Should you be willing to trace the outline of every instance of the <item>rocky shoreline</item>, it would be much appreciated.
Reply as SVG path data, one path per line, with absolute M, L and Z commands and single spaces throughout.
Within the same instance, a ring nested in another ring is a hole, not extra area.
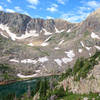
M 19 80 L 14 80 L 4 81 L 0 81 L 0 87 L 2 85 L 6 85 L 11 84 L 17 82 L 28 80 L 30 80 L 34 78 L 45 77 L 54 76 L 56 75 L 50 74 L 46 75 L 40 76 L 42 75 L 38 76 L 37 76 L 29 78 L 22 78 L 24 79 L 20 78 Z M 55 74 L 58 75 L 60 74 Z
M 15 80 L 12 80 L 8 81 L 2 81 L 0 82 L 0 86 L 3 85 L 12 84 L 10 83 L 15 83 L 17 81 Z

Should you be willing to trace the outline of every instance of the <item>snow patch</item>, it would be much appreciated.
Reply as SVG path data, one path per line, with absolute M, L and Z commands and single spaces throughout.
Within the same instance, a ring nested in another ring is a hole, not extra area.
M 11 62 L 19 63 L 19 61 L 15 59 L 10 59 L 10 63 Z
M 68 29 L 67 31 L 68 33 L 71 32 L 71 29 Z
M 55 62 L 60 66 L 62 66 L 62 61 L 59 59 L 54 59 Z
M 42 30 L 45 32 L 44 35 L 50 35 L 53 34 L 47 31 L 47 30 L 43 28 Z
M 53 48 L 56 50 L 57 50 L 61 49 L 58 47 Z
M 36 75 L 38 74 L 28 75 L 23 75 L 20 73 L 19 73 L 16 75 L 20 78 L 30 78 L 38 76 Z
M 3 37 L 8 38 L 7 36 L 2 33 L 4 32 L 0 32 L 0 33 Z
M 10 31 L 8 26 L 6 25 L 0 24 L 0 27 L 1 29 L 6 31 L 11 39 L 14 41 L 17 39 L 19 39 L 19 40 L 27 38 L 32 36 L 36 37 L 40 35 L 37 33 L 36 34 L 36 30 L 32 30 L 28 33 L 26 30 L 25 34 L 24 34 L 19 37 L 15 35 L 17 34 L 15 34 Z
M 92 47 L 84 47 L 89 51 L 91 48 Z
M 40 45 L 44 47 L 45 46 L 49 45 L 49 43 L 45 42 L 44 42 Z
M 44 70 L 47 71 L 48 71 L 46 67 L 43 65 Z
M 62 58 L 62 61 L 66 64 L 69 62 L 73 61 L 73 57 L 75 57 L 74 51 L 73 50 L 69 50 L 71 51 L 65 52 L 66 53 L 68 57 L 66 57 Z
M 20 61 L 15 59 L 10 59 L 10 63 L 11 62 L 19 63 L 20 62 L 25 64 L 28 63 L 36 64 L 38 62 L 35 60 L 29 59 L 25 59 Z
M 37 60 L 42 63 L 49 61 L 47 60 L 50 60 L 46 57 L 42 57 Z
M 26 45 L 30 46 L 34 46 L 34 44 L 32 43 L 30 43 Z
M 38 73 L 42 70 L 37 70 L 34 72 Z
M 82 47 L 85 47 L 84 43 L 81 41 L 80 44 L 81 42 Z
M 65 40 L 61 40 L 59 43 L 60 46 L 64 41 Z
M 60 33 L 64 32 L 64 30 L 60 30 L 60 32 L 55 26 L 56 33 Z
M 78 49 L 78 51 L 80 54 L 83 50 L 82 49 Z
M 38 37 L 39 35 L 40 34 L 36 33 L 36 30 L 30 30 L 29 33 L 26 31 L 26 38 L 29 34 L 35 37 Z
M 69 58 L 71 58 L 75 57 L 74 51 L 73 50 L 67 51 L 69 52 L 65 51 L 65 52 Z
M 100 50 L 100 46 L 95 46 L 96 49 Z
M 47 42 L 52 36 L 50 36 L 43 42 Z
M 67 58 L 65 57 L 61 59 L 63 60 L 62 61 L 66 64 L 69 62 L 70 62 L 74 59 L 70 58 Z
M 28 59 L 21 60 L 21 63 L 26 63 L 24 64 L 29 63 L 36 64 L 38 62 L 35 60 L 29 59 Z
M 93 32 L 92 31 L 91 36 L 93 39 L 100 39 L 100 37 Z
M 91 57 L 91 53 L 89 53 L 90 58 Z

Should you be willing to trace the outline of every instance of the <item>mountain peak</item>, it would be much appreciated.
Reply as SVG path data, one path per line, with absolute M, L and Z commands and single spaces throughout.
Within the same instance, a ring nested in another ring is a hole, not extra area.
M 100 17 L 100 8 L 97 9 L 89 15 L 92 16 L 94 16 L 95 14 L 95 16 L 99 15 Z

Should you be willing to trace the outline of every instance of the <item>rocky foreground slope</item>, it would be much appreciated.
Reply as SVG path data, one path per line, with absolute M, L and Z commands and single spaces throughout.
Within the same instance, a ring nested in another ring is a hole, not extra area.
M 0 75 L 2 76 L 1 80 L 4 80 L 5 78 L 6 77 L 1 74 L 5 74 L 5 72 L 9 76 L 14 76 L 22 78 L 28 78 L 38 76 L 61 73 L 62 72 L 70 67 L 72 67 L 78 57 L 84 57 L 86 58 L 93 55 L 96 51 L 96 50 L 100 50 L 100 9 L 97 9 L 97 10 L 89 15 L 87 19 L 80 23 L 71 23 L 61 19 L 51 19 L 47 20 L 39 19 L 33 19 L 28 16 L 16 13 L 10 13 L 0 12 L 0 58 L 1 68 Z M 4 73 L 3 68 L 4 68 L 2 64 L 6 64 L 10 65 L 6 68 L 6 70 Z

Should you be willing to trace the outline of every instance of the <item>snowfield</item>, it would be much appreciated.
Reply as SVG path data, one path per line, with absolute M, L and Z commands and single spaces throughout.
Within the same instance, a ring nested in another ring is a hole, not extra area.
M 30 46 L 34 46 L 34 44 L 32 43 L 30 43 L 26 45 Z
M 91 36 L 93 39 L 100 39 L 100 37 L 93 32 L 92 31 Z
M 61 40 L 59 43 L 60 46 L 64 41 L 65 40 Z
M 46 57 L 40 57 L 42 58 L 38 58 L 38 60 L 26 59 L 21 60 L 21 61 L 15 59 L 11 59 L 8 61 L 18 63 L 20 62 L 21 63 L 28 64 L 26 63 L 36 64 L 38 61 L 42 63 L 47 62 L 49 59 Z
M 28 33 L 26 30 L 25 34 L 24 34 L 19 37 L 15 35 L 17 34 L 15 34 L 10 31 L 8 26 L 6 25 L 0 24 L 0 28 L 4 31 L 6 31 L 11 39 L 14 41 L 17 39 L 22 40 L 20 39 L 25 39 L 32 36 L 37 37 L 40 35 L 37 33 L 36 34 L 36 30 L 32 30 Z
M 95 46 L 96 49 L 100 50 L 100 46 Z
M 55 62 L 60 66 L 62 66 L 62 61 L 59 59 L 54 59 Z
M 28 59 L 21 60 L 21 63 L 26 63 L 24 64 L 29 63 L 36 64 L 38 62 L 35 60 L 29 59 Z
M 83 50 L 82 49 L 78 49 L 78 51 L 80 54 Z
M 42 30 L 45 32 L 44 35 L 50 35 L 53 34 L 47 31 L 47 30 L 43 28 Z
M 68 29 L 67 31 L 68 33 L 71 32 L 71 29 Z
M 47 42 L 52 36 L 50 36 L 43 42 Z
M 38 76 L 36 75 L 38 74 L 28 75 L 23 75 L 20 73 L 19 73 L 16 75 L 20 78 L 30 78 Z
M 46 57 L 42 57 L 37 60 L 42 63 L 49 61 L 47 60 L 50 60 Z
M 19 60 L 13 59 L 11 59 L 10 62 L 20 63 L 19 62 Z
M 44 42 L 40 45 L 42 46 L 45 47 L 43 46 L 48 46 L 50 44 L 46 42 Z
M 4 32 L 0 32 L 0 33 L 3 37 L 8 38 L 7 36 L 2 33 Z
M 61 49 L 58 47 L 53 48 L 56 50 L 57 50 Z
M 73 61 L 73 57 L 75 57 L 74 51 L 72 50 L 68 50 L 70 51 L 65 51 L 65 52 L 67 55 L 67 57 L 62 58 L 62 61 L 66 64 L 69 62 Z
M 81 42 L 82 47 L 85 47 L 84 43 L 81 41 L 80 44 Z
M 67 58 L 65 57 L 61 59 L 63 60 L 62 61 L 66 64 L 69 62 L 70 62 L 74 59 L 70 58 Z
M 75 57 L 74 51 L 72 50 L 67 51 L 69 52 L 65 51 L 65 52 L 69 58 L 71 58 Z
M 92 47 L 84 47 L 89 51 L 91 48 Z
M 55 29 L 56 33 L 61 33 L 65 31 L 63 30 L 58 30 L 55 26 Z

